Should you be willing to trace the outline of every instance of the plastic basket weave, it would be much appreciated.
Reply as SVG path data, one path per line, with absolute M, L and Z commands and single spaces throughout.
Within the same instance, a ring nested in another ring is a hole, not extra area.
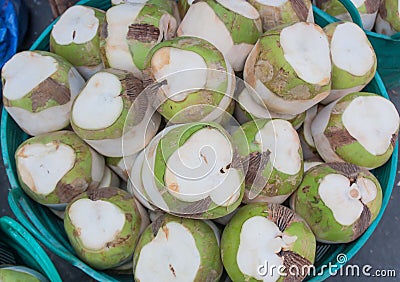
M 376 56 L 377 54 L 378 71 L 382 78 L 386 86 L 389 89 L 400 87 L 400 32 L 390 36 L 377 33 L 370 31 L 364 30 L 375 50 Z M 335 21 L 339 21 L 340 20 L 313 6 L 314 12 L 315 20 L 319 25 L 323 27 L 328 24 Z M 354 23 L 355 23 L 362 27 L 361 19 L 357 9 L 350 0 L 339 0 L 348 11 L 352 18 Z
M 12 188 L 9 194 L 9 202 L 11 208 L 20 222 L 50 250 L 80 269 L 95 279 L 101 281 L 119 281 L 127 279 L 131 281 L 133 277 L 119 276 L 113 276 L 101 271 L 96 271 L 78 259 L 68 240 L 64 231 L 62 222 L 57 218 L 47 209 L 31 200 L 22 190 L 19 185 L 17 175 L 15 168 L 14 153 L 19 144 L 28 137 L 16 124 L 3 108 L 1 126 L 1 140 L 2 152 L 7 174 Z M 398 149 L 397 143 L 394 152 L 390 160 L 383 166 L 373 171 L 379 180 L 383 190 L 383 198 L 382 207 L 376 219 L 362 236 L 357 240 L 349 244 L 328 245 L 324 244 L 317 245 L 316 268 L 318 275 L 306 278 L 309 281 L 322 281 L 329 277 L 330 269 L 326 267 L 329 265 L 337 269 L 342 266 L 337 260 L 338 255 L 342 254 L 346 255 L 348 260 L 352 258 L 366 242 L 371 235 L 380 220 L 387 205 L 393 188 L 397 169 Z M 389 98 L 379 74 L 376 74 L 375 78 L 364 90 L 379 94 L 386 98 Z M 30 49 L 48 50 L 49 46 L 49 36 L 54 22 L 45 30 Z M 105 10 L 110 7 L 110 2 L 106 0 L 85 0 L 78 2 L 78 4 L 91 6 Z M 326 24 L 318 14 L 318 9 L 315 15 L 317 22 L 322 25 Z

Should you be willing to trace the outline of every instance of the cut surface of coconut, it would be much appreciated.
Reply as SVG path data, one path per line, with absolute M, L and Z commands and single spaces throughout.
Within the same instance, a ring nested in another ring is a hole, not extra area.
M 184 226 L 176 222 L 167 222 L 165 227 L 159 229 L 155 238 L 141 249 L 141 250 L 135 270 L 135 275 L 137 279 L 143 282 L 150 281 L 194 281 L 201 264 L 201 257 L 192 233 Z
M 374 155 L 381 155 L 385 153 L 389 147 L 394 134 L 395 134 L 399 127 L 399 115 L 394 105 L 388 100 L 382 97 L 376 96 L 362 96 L 354 99 L 347 107 L 343 113 L 342 117 L 342 121 L 347 131 L 369 152 Z
M 4 97 L 10 100 L 16 100 L 21 98 L 31 91 L 42 82 L 57 71 L 58 65 L 57 61 L 53 57 L 41 55 L 41 54 L 29 51 L 24 51 L 13 56 L 4 66 L 2 70 L 2 77 L 6 82 L 3 87 L 3 93 Z
M 74 167 L 76 159 L 76 153 L 70 146 L 56 142 L 44 144 L 27 144 L 17 152 L 17 167 L 22 180 L 33 192 L 38 194 L 47 195 L 54 191 L 58 183 L 64 176 L 64 175 Z
M 373 68 L 375 60 L 375 54 L 363 30 L 355 24 L 351 22 L 346 22 L 337 26 L 331 40 L 331 51 L 333 64 L 342 69 L 356 76 L 363 76 Z
M 262 151 L 266 152 L 267 150 L 271 151 L 271 158 L 274 166 L 277 170 L 290 175 L 295 175 L 300 171 L 302 163 L 301 155 L 298 153 L 301 148 L 300 141 L 297 133 L 289 121 L 282 120 L 273 120 L 266 123 L 265 126 L 258 131 L 255 137 L 255 141 L 262 145 Z
M 313 107 L 306 111 L 306 116 L 303 125 L 303 132 L 304 138 L 307 144 L 312 147 L 315 148 L 315 146 L 314 141 L 312 136 L 311 127 L 312 123 L 318 112 L 318 105 L 313 106 Z
M 74 227 L 80 231 L 80 239 L 85 247 L 92 250 L 99 250 L 105 248 L 108 243 L 113 241 L 122 230 L 125 223 L 125 214 L 115 205 L 109 202 L 101 200 L 93 201 L 89 199 L 79 199 L 71 205 L 68 211 L 68 214 Z
M 247 18 L 252 19 L 258 19 L 260 16 L 258 12 L 251 4 L 244 0 L 216 0 L 216 2 L 217 2 L 229 10 L 241 15 Z
M 77 97 L 72 110 L 72 118 L 75 124 L 81 128 L 88 130 L 97 130 L 106 128 L 112 125 L 118 118 L 120 116 L 123 109 L 123 100 L 120 94 L 122 87 L 121 83 L 115 75 L 105 72 L 99 72 L 90 79 L 87 84 L 78 97 Z
M 288 2 L 288 0 L 257 0 L 255 1 L 263 5 L 275 7 L 278 7 Z
M 78 44 L 82 44 L 90 41 L 97 35 L 97 31 L 99 26 L 99 20 L 95 15 L 95 11 L 90 8 L 78 5 L 70 8 L 66 11 L 62 15 L 59 20 L 54 26 L 52 32 L 52 36 L 57 44 L 63 45 L 67 45 L 73 43 Z
M 298 76 L 303 80 L 309 83 L 320 85 L 325 85 L 330 81 L 331 73 L 331 64 L 329 43 L 327 37 L 322 29 L 316 24 L 300 22 L 285 28 L 281 32 L 280 37 L 280 41 L 284 54 L 285 58 L 293 68 Z

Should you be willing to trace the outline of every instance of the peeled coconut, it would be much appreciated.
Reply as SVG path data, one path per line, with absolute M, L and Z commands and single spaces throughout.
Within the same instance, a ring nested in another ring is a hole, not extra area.
M 23 130 L 28 134 L 33 136 L 63 129 L 69 125 L 70 110 L 72 102 L 77 95 L 84 84 L 84 80 L 74 67 L 60 56 L 44 51 L 26 51 L 15 54 L 5 65 L 2 70 L 3 103 L 6 110 L 19 126 Z
M 221 244 L 221 255 L 224 266 L 230 278 L 234 281 L 301 281 L 307 276 L 307 271 L 295 273 L 294 268 L 300 270 L 312 265 L 315 259 L 316 245 L 316 240 L 311 230 L 303 219 L 288 208 L 277 204 L 257 203 L 245 206 L 239 210 L 225 228 L 222 235 Z M 282 272 L 286 276 L 280 276 Z
M 104 68 L 104 65 L 101 58 L 100 45 L 100 35 L 105 17 L 105 12 L 96 8 L 78 5 L 69 8 L 62 14 L 56 24 L 54 25 L 50 35 L 50 51 L 61 56 L 73 64 L 82 75 L 87 79 L 91 77 L 96 72 Z
M 280 26 L 264 33 L 254 47 L 246 61 L 244 72 L 244 81 L 255 90 L 269 110 L 277 113 L 295 115 L 302 113 L 328 96 L 331 89 L 331 69 L 330 48 L 328 39 L 322 28 L 312 23 L 299 22 L 292 25 L 284 26 Z
M 282 203 L 292 194 L 301 182 L 303 171 L 303 157 L 299 137 L 296 131 L 288 121 L 276 119 L 261 119 L 243 124 L 232 136 L 240 154 L 248 166 L 245 181 L 246 188 L 243 201 L 248 203 L 255 202 Z
M 249 0 L 250 4 L 252 4 L 258 11 L 261 17 L 264 32 L 283 24 L 289 24 L 302 21 L 303 22 L 314 22 L 314 18 L 313 14 L 312 3 L 310 0 L 301 0 L 297 1 L 289 0 Z
M 182 123 L 198 121 L 214 121 L 223 115 L 227 111 L 231 110 L 233 113 L 232 103 L 232 99 L 235 89 L 235 77 L 232 68 L 223 55 L 217 48 L 210 43 L 202 39 L 194 37 L 179 37 L 174 39 L 160 43 L 152 49 L 147 60 L 147 70 L 151 78 L 154 82 L 153 87 L 158 86 L 152 92 L 151 99 L 153 103 L 153 107 L 157 109 L 159 113 L 172 123 Z
M 400 124 L 399 115 L 394 105 L 388 100 L 381 96 L 375 94 L 362 92 L 358 92 L 349 94 L 325 107 L 316 117 L 312 124 L 312 135 L 319 155 L 327 162 L 348 162 L 370 169 L 378 167 L 387 162 L 393 152 L 398 137 L 399 125 Z
M 142 81 L 137 78 L 131 73 L 125 71 L 113 69 L 107 69 L 97 73 L 91 77 L 74 102 L 71 113 L 71 123 L 75 132 L 90 145 L 103 155 L 109 157 L 118 157 L 131 155 L 136 153 L 145 147 L 157 131 L 161 120 L 159 115 L 152 108 L 145 93 L 141 94 L 144 87 Z
M 153 5 L 169 13 L 174 16 L 177 21 L 180 21 L 180 17 L 178 9 L 178 6 L 175 0 L 111 0 L 111 3 L 114 7 L 114 5 L 125 4 L 144 4 L 142 3 Z
M 247 88 L 248 87 L 243 87 L 243 89 L 237 94 L 236 98 L 237 104 L 235 108 L 235 116 L 241 124 L 257 119 L 269 119 L 274 118 L 287 120 L 293 125 L 296 130 L 300 128 L 304 121 L 306 116 L 306 112 L 301 113 L 297 115 L 284 114 L 280 114 L 273 112 L 269 111 L 267 107 L 264 104 L 262 100 L 254 91 Z
M 327 25 L 324 29 L 330 42 L 332 63 L 332 79 L 331 92 L 328 97 L 321 102 L 327 104 L 344 96 L 347 94 L 360 91 L 372 80 L 375 75 L 377 66 L 377 58 L 373 48 L 364 31 L 357 25 L 351 22 L 337 22 Z
M 120 157 L 107 157 L 106 160 L 106 164 L 110 167 L 113 172 L 117 174 L 120 178 L 126 182 L 127 180 L 128 182 L 129 174 L 130 172 L 134 162 L 138 154 L 137 152 L 136 154 Z
M 106 22 L 104 26 L 101 41 L 101 48 L 104 62 L 107 67 L 115 68 L 131 72 L 139 78 L 143 78 L 144 61 L 149 52 L 152 47 L 163 40 L 167 40 L 174 37 L 178 24 L 174 16 L 167 11 L 161 9 L 158 5 L 146 4 L 144 0 L 140 3 L 132 4 L 123 4 L 115 6 L 106 11 Z
M 314 233 L 318 241 L 326 243 L 347 243 L 356 239 L 364 233 L 364 232 L 375 219 L 378 214 L 381 207 L 382 199 L 382 193 L 380 185 L 378 181 L 373 174 L 366 170 L 351 164 L 345 163 L 328 163 L 315 166 L 307 171 L 299 188 L 293 195 L 291 199 L 291 206 L 296 212 L 305 219 Z
M 220 256 L 219 237 L 218 240 L 212 228 L 205 221 L 174 217 L 170 215 L 162 215 L 157 218 L 145 231 L 140 238 L 134 253 L 134 271 L 135 281 L 145 282 L 148 281 L 218 281 L 222 274 L 223 268 Z
M 22 143 L 17 149 L 15 155 L 16 167 L 20 184 L 24 191 L 34 200 L 50 207 L 63 210 L 67 204 L 76 196 L 90 188 L 96 188 L 102 179 L 105 166 L 104 158 L 94 151 L 77 136 L 74 132 L 68 131 L 57 132 L 45 134 L 31 138 Z
M 381 0 L 350 0 L 354 5 L 357 9 L 361 17 L 363 28 L 370 31 L 373 28 L 378 11 Z M 350 14 L 347 11 L 345 7 L 341 4 L 339 0 L 315 0 L 317 7 L 321 9 L 330 15 L 335 17 L 343 21 L 352 21 Z
M 15 282 L 19 281 L 30 282 L 46 282 L 49 280 L 40 273 L 34 270 L 24 266 L 2 265 L 0 267 L 0 281 L 5 282 Z
M 139 176 L 132 180 L 136 191 L 140 195 L 138 199 L 145 199 L 150 205 L 166 212 L 186 217 L 209 219 L 221 217 L 234 211 L 239 205 L 243 197 L 244 183 L 244 177 L 242 165 L 229 136 L 222 127 L 214 123 L 190 123 L 167 128 L 156 136 L 144 151 L 142 164 L 137 158 L 139 170 L 134 164 L 133 171 Z
M 132 259 L 133 252 L 138 239 L 141 222 L 141 217 L 133 197 L 121 189 L 109 187 L 107 188 L 90 190 L 77 197 L 67 206 L 65 214 L 64 223 L 65 230 L 72 246 L 80 258 L 91 266 L 97 269 L 105 269 L 115 267 L 125 263 Z
M 376 19 L 375 28 L 376 32 L 383 34 L 389 35 L 390 36 L 400 31 L 400 4 L 398 0 L 381 0 L 378 14 Z
M 312 168 L 318 165 L 323 164 L 323 162 L 321 161 L 306 161 L 305 159 L 304 164 L 304 172 L 306 172 Z
M 247 57 L 262 32 L 262 26 L 259 13 L 251 4 L 244 0 L 199 0 L 191 4 L 177 31 L 177 36 L 194 36 L 202 38 L 210 42 L 218 48 L 225 56 L 235 71 L 242 71 Z
M 120 185 L 120 180 L 118 176 L 107 166 L 105 166 L 104 170 L 103 177 L 98 187 L 100 188 L 109 187 L 119 187 Z

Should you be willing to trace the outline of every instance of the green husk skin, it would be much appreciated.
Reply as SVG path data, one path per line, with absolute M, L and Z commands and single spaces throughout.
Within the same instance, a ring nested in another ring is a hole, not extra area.
M 170 194 L 165 186 L 164 178 L 167 165 L 166 164 L 170 156 L 190 138 L 193 134 L 202 129 L 207 128 L 217 129 L 225 134 L 228 139 L 228 135 L 220 125 L 215 123 L 190 123 L 171 130 L 161 139 L 157 147 L 155 160 L 154 171 L 155 182 L 159 191 L 168 207 L 174 208 L 174 214 L 188 218 L 211 219 L 218 218 L 233 212 L 241 203 L 244 193 L 244 183 L 241 184 L 240 191 L 240 195 L 235 202 L 228 206 L 219 206 L 210 200 L 207 206 L 202 208 L 206 211 L 203 213 L 190 213 L 190 207 L 202 201 L 194 202 L 185 202 L 176 198 L 171 194 Z
M 153 5 L 159 8 L 160 9 L 165 11 L 172 15 L 174 15 L 176 7 L 176 3 L 172 0 L 147 0 L 146 4 Z M 134 4 L 138 3 L 137 1 L 133 0 L 123 0 L 118 4 L 114 4 L 112 3 L 113 6 L 116 5 L 129 3 L 127 4 Z
M 69 82 L 69 72 L 72 67 L 72 65 L 60 56 L 49 52 L 43 51 L 36 51 L 28 51 L 31 52 L 37 53 L 43 56 L 49 56 L 53 58 L 57 61 L 58 65 L 57 70 L 50 76 L 44 81 L 35 87 L 29 92 L 25 94 L 22 98 L 14 100 L 10 100 L 3 96 L 3 100 L 4 106 L 9 107 L 18 107 L 29 111 L 33 113 L 36 113 L 52 107 L 61 105 L 65 104 L 69 102 L 71 97 L 69 91 L 70 87 Z M 56 81 L 60 87 L 67 89 L 69 97 L 60 96 L 63 95 L 62 91 L 58 91 L 53 93 L 48 94 L 47 101 L 34 101 L 35 97 L 32 97 L 32 94 L 36 92 L 41 92 L 41 85 L 45 82 L 51 80 Z M 6 82 L 2 77 L 2 81 L 3 87 Z
M 382 199 L 382 192 L 379 182 L 371 173 L 366 170 L 360 169 L 356 177 L 361 177 L 366 178 L 374 182 L 377 188 L 377 197 L 366 205 L 371 213 L 371 218 L 368 224 L 359 230 L 356 226 L 358 221 L 348 226 L 343 226 L 335 220 L 333 213 L 324 203 L 319 196 L 319 184 L 326 175 L 333 174 L 340 174 L 349 177 L 346 174 L 331 167 L 329 163 L 315 166 L 306 172 L 299 188 L 293 195 L 293 208 L 295 212 L 304 218 L 307 222 L 318 240 L 335 243 L 348 243 L 358 238 L 376 218 L 380 210 Z M 345 164 L 338 164 L 344 166 Z
M 165 101 L 161 100 L 160 105 L 157 110 L 168 120 L 173 119 L 175 123 L 183 123 L 193 121 L 197 121 L 208 115 L 217 106 L 218 106 L 225 94 L 224 94 L 228 88 L 228 78 L 213 90 L 203 89 L 192 92 L 183 101 L 175 102 L 171 99 L 167 99 L 165 95 L 161 95 L 166 99 Z M 152 48 L 147 58 L 145 64 L 149 74 L 151 71 L 151 60 L 155 53 L 162 48 L 167 47 L 171 47 L 194 52 L 201 56 L 205 61 L 207 68 L 212 70 L 227 71 L 227 66 L 223 55 L 210 43 L 202 39 L 195 37 L 181 36 L 168 41 L 161 42 Z M 184 111 L 177 116 L 174 116 L 182 110 Z M 184 110 L 189 108 L 194 110 Z
M 43 282 L 42 280 L 29 273 L 10 268 L 1 268 L 0 271 L 0 281 L 5 282 Z
M 53 204 L 68 203 L 76 196 L 82 193 L 88 189 L 92 181 L 91 171 L 92 165 L 92 159 L 90 150 L 88 145 L 81 140 L 73 131 L 59 131 L 57 132 L 45 134 L 30 138 L 20 145 L 17 149 L 15 155 L 16 165 L 18 169 L 18 156 L 25 145 L 32 144 L 45 144 L 53 142 L 55 143 L 68 145 L 75 151 L 76 157 L 76 161 L 74 167 L 64 175 L 62 179 L 58 182 L 54 191 L 47 195 L 36 194 L 23 182 L 18 170 L 17 171 L 20 185 L 27 194 L 38 203 L 46 205 L 47 204 Z
M 377 60 L 375 55 L 374 57 L 374 65 L 365 75 L 359 76 L 354 75 L 338 67 L 332 62 L 332 89 L 345 89 L 352 88 L 358 86 L 364 86 L 368 84 L 374 77 L 376 72 L 377 66 Z M 332 38 L 337 26 L 344 22 L 336 22 L 328 25 L 323 28 L 328 38 L 329 42 L 331 42 Z M 369 43 L 370 48 L 373 50 L 373 46 Z
M 394 143 L 390 144 L 386 152 L 381 155 L 374 155 L 367 151 L 358 141 L 353 138 L 344 142 L 339 146 L 336 145 L 332 148 L 332 144 L 337 143 L 332 140 L 339 135 L 336 131 L 345 131 L 350 136 L 343 124 L 342 119 L 342 115 L 347 107 L 355 98 L 365 96 L 375 96 L 380 97 L 379 95 L 365 92 L 354 92 L 356 93 L 349 94 L 339 100 L 334 107 L 331 112 L 328 124 L 324 132 L 325 135 L 331 144 L 331 147 L 337 155 L 345 161 L 362 167 L 371 168 L 375 168 L 381 166 L 388 161 L 394 150 Z M 398 135 L 399 128 L 394 135 L 394 140 L 396 140 Z
M 71 119 L 71 123 L 73 130 L 77 133 L 80 138 L 87 140 L 96 140 L 111 139 L 118 138 L 122 136 L 124 131 L 124 127 L 127 120 L 127 116 L 129 115 L 129 120 L 134 120 L 132 114 L 129 114 L 132 105 L 136 105 L 140 103 L 136 102 L 135 104 L 135 100 L 130 100 L 127 89 L 128 81 L 133 81 L 137 82 L 141 87 L 143 83 L 129 72 L 110 68 L 100 71 L 110 73 L 116 76 L 121 82 L 121 92 L 120 96 L 124 97 L 123 102 L 123 108 L 120 115 L 116 121 L 110 126 L 106 128 L 97 130 L 88 130 L 81 128 L 75 124 L 75 123 L 72 115 Z M 144 96 L 139 94 L 140 93 L 136 93 L 140 98 L 144 98 Z M 87 82 L 86 85 L 82 88 L 81 92 L 86 88 Z M 72 106 L 73 109 L 76 99 Z
M 74 201 L 67 206 L 64 221 L 64 226 L 70 242 L 79 257 L 88 264 L 97 269 L 105 269 L 119 266 L 131 258 L 136 244 L 139 237 L 139 233 L 141 218 L 135 202 L 133 196 L 118 188 L 109 187 L 101 189 L 87 191 L 74 199 Z M 99 250 L 92 250 L 85 247 L 79 237 L 79 232 L 73 225 L 69 216 L 69 211 L 72 204 L 81 199 L 91 199 L 92 201 L 101 200 L 111 203 L 118 207 L 121 211 L 125 213 L 126 217 L 125 223 L 123 228 L 114 241 L 107 243 L 110 245 Z
M 201 257 L 200 267 L 197 273 L 194 281 L 219 281 L 222 274 L 223 268 L 219 251 L 220 249 L 214 233 L 210 226 L 203 222 L 204 221 L 178 217 L 167 214 L 163 214 L 157 218 L 157 220 L 147 227 L 141 236 L 134 253 L 133 261 L 134 265 L 134 269 L 136 268 L 142 248 L 149 243 L 156 237 L 153 231 L 155 224 L 160 225 L 158 230 L 166 228 L 166 224 L 169 222 L 176 222 L 182 225 L 189 230 L 192 234 Z M 134 281 L 139 281 L 136 277 Z
M 317 6 L 323 10 L 324 11 L 333 16 L 338 16 L 344 14 L 348 14 L 349 19 L 350 17 L 347 10 L 338 0 L 317 0 L 316 2 Z M 366 6 L 364 2 L 357 10 L 358 10 L 360 14 L 364 14 L 368 13 Z
M 81 44 L 72 43 L 67 45 L 63 45 L 57 44 L 53 37 L 54 36 L 50 36 L 50 51 L 63 57 L 75 66 L 96 66 L 102 63 L 100 51 L 100 35 L 103 24 L 105 20 L 105 12 L 101 10 L 90 7 L 86 8 L 93 9 L 95 13 L 95 17 L 99 20 L 99 24 L 96 36 L 91 40 L 85 43 Z
M 187 2 L 190 0 L 178 0 L 178 8 L 181 19 L 183 19 L 190 6 L 191 5 Z
M 288 195 L 294 192 L 299 185 L 300 185 L 303 174 L 303 163 L 298 173 L 294 175 L 289 175 L 282 172 L 273 167 L 273 164 L 269 158 L 268 162 L 263 169 L 256 174 L 262 176 L 266 183 L 265 187 L 260 192 L 255 199 L 265 197 L 271 197 L 283 195 Z M 239 151 L 239 154 L 244 158 L 248 157 L 251 153 L 256 152 L 263 153 L 262 146 L 255 139 L 256 134 L 272 119 L 260 119 L 252 121 L 243 124 L 232 136 L 232 138 Z M 255 183 L 246 183 L 245 190 L 246 188 L 246 194 L 252 190 Z M 301 158 L 303 158 L 302 150 L 300 146 L 299 151 Z M 243 140 L 243 133 L 245 134 L 247 140 Z
M 234 281 L 259 281 L 254 278 L 244 274 L 240 270 L 237 264 L 237 253 L 239 248 L 242 225 L 249 219 L 255 216 L 262 216 L 270 220 L 272 219 L 272 211 L 278 208 L 284 208 L 285 212 L 293 215 L 293 211 L 285 207 L 275 204 L 259 203 L 255 203 L 241 207 L 226 226 L 223 232 L 221 240 L 221 257 L 226 270 L 230 278 Z M 286 251 L 292 251 L 306 259 L 311 263 L 313 263 L 315 258 L 316 244 L 315 238 L 311 230 L 303 219 L 301 219 L 298 215 L 294 215 L 289 223 L 283 233 L 290 236 L 297 236 L 298 238 Z M 284 281 L 286 277 L 281 276 L 277 281 Z
M 263 30 L 267 31 L 280 25 L 285 24 L 292 24 L 298 22 L 307 20 L 308 13 L 312 6 L 311 1 L 307 0 L 295 1 L 288 1 L 284 4 L 278 7 L 269 6 L 260 3 L 256 0 L 250 0 L 249 2 L 259 11 L 261 18 L 263 26 Z M 302 14 L 300 13 L 306 11 L 298 11 L 302 9 L 294 9 L 293 5 L 297 5 L 302 8 L 307 7 L 307 13 Z
M 394 31 L 399 32 L 400 30 L 400 21 L 398 11 L 398 1 L 396 0 L 381 0 L 381 4 L 379 10 L 379 14 L 382 19 L 387 22 L 388 22 L 391 27 Z

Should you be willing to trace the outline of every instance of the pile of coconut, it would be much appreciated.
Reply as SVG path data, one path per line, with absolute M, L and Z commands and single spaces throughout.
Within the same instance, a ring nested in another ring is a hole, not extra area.
M 331 244 L 351 242 L 361 236 L 378 215 L 382 202 L 382 192 L 378 179 L 369 171 L 386 163 L 393 153 L 399 130 L 399 114 L 390 101 L 374 93 L 360 92 L 374 77 L 377 65 L 376 55 L 363 30 L 351 22 L 337 22 L 322 28 L 314 23 L 311 0 L 288 1 L 250 0 L 182 0 L 177 3 L 173 0 L 123 1 L 114 0 L 108 11 L 82 6 L 70 7 L 53 27 L 50 38 L 50 51 L 26 51 L 16 54 L 2 69 L 3 99 L 5 108 L 18 125 L 31 137 L 20 145 L 15 152 L 16 167 L 21 187 L 35 201 L 47 207 L 63 220 L 67 235 L 78 256 L 95 269 L 134 274 L 135 281 L 219 281 L 224 269 L 232 281 L 276 281 L 284 276 L 291 281 L 302 281 L 308 273 L 288 271 L 294 267 L 310 266 L 315 262 L 317 242 Z

